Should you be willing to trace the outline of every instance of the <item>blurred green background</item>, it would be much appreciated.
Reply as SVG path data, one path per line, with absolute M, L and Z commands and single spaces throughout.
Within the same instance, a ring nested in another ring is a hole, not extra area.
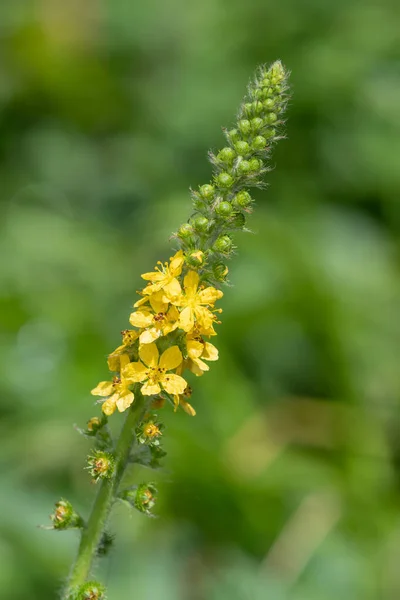
M 40 530 L 59 497 L 66 497 L 87 515 L 95 490 L 82 466 L 90 445 L 72 429 L 96 413 L 89 390 L 107 375 L 105 357 L 118 343 L 143 273 L 170 255 L 169 234 L 190 214 L 189 187 L 210 181 L 207 149 L 224 146 L 221 125 L 230 125 L 256 64 L 280 58 L 291 71 L 292 97 L 288 111 L 287 138 L 277 148 L 267 190 L 257 193 L 257 208 L 251 222 L 254 235 L 238 235 L 239 252 L 229 269 L 233 287 L 225 289 L 223 322 L 217 340 L 221 358 L 206 376 L 195 381 L 196 418 L 164 409 L 166 458 L 163 472 L 136 471 L 132 481 L 156 480 L 161 491 L 155 520 L 117 506 L 110 528 L 118 537 L 114 554 L 99 564 L 98 575 L 109 587 L 109 599 L 178 600 L 397 600 L 400 596 L 400 445 L 399 440 L 400 250 L 400 5 L 393 0 L 279 0 L 205 0 L 201 2 L 105 0 L 6 0 L 0 4 L 0 176 L 1 391 L 0 596 L 2 600 L 54 599 L 70 566 L 78 544 L 75 532 L 57 533 Z

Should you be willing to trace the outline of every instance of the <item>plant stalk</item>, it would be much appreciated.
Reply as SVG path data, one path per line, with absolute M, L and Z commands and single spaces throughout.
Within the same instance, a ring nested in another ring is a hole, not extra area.
M 89 576 L 103 532 L 105 528 L 110 510 L 118 492 L 118 488 L 126 467 L 131 449 L 135 440 L 135 430 L 143 417 L 146 407 L 143 396 L 139 393 L 135 393 L 135 401 L 128 413 L 117 442 L 115 454 L 115 470 L 112 477 L 103 480 L 96 498 L 86 527 L 83 529 L 77 558 L 72 568 L 67 587 L 64 593 L 63 599 L 68 600 L 75 591 L 86 582 Z

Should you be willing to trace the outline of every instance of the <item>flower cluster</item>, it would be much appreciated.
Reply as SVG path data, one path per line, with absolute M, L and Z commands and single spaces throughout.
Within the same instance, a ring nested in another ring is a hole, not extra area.
M 102 398 L 102 412 L 109 417 L 117 408 L 121 413 L 131 405 L 138 391 L 145 396 L 155 396 L 162 400 L 170 400 L 176 408 L 180 405 L 190 416 L 196 413 L 188 401 L 191 391 L 185 371 L 200 376 L 209 369 L 208 362 L 218 360 L 218 350 L 208 339 L 216 334 L 215 328 L 221 309 L 214 306 L 223 295 L 218 287 L 227 281 L 228 268 L 225 261 L 234 253 L 233 231 L 245 229 L 247 216 L 252 212 L 253 200 L 247 189 L 262 186 L 262 176 L 267 170 L 266 163 L 275 142 L 280 139 L 279 126 L 284 122 L 280 119 L 287 103 L 287 74 L 279 60 L 268 68 L 261 68 L 256 79 L 249 87 L 248 94 L 239 112 L 236 127 L 225 132 L 228 145 L 216 154 L 209 154 L 214 170 L 213 180 L 192 193 L 193 213 L 187 223 L 183 224 L 172 237 L 178 247 L 174 256 L 166 263 L 159 262 L 153 271 L 141 275 L 148 284 L 139 292 L 140 298 L 135 304 L 129 320 L 133 329 L 122 331 L 122 344 L 108 356 L 108 368 L 115 373 L 111 381 L 100 382 L 91 393 Z

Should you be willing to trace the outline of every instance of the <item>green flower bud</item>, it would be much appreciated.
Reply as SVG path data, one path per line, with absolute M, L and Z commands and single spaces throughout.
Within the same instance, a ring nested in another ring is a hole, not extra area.
M 86 583 L 81 586 L 76 594 L 70 600 L 106 600 L 106 591 L 105 587 L 101 584 L 95 581 L 91 581 Z
M 87 423 L 87 430 L 88 434 L 93 435 L 103 427 L 104 421 L 98 417 L 92 417 Z
M 241 161 L 238 167 L 238 172 L 241 174 L 247 174 L 251 169 L 249 161 L 245 160 L 244 160 L 242 161 Z
M 207 231 L 209 224 L 209 219 L 208 219 L 202 215 L 198 215 L 192 219 L 191 223 L 195 231 L 198 232 L 202 233 Z
M 233 227 L 240 229 L 242 229 L 244 226 L 246 222 L 246 218 L 244 214 L 239 212 L 235 213 L 230 221 Z
M 253 92 L 253 94 L 252 94 L 255 99 L 258 100 L 262 99 L 262 94 L 263 90 L 259 88 L 256 88 Z
M 248 135 L 249 134 L 251 130 L 251 126 L 249 121 L 244 119 L 241 119 L 238 124 L 240 130 L 244 135 Z
M 83 519 L 77 514 L 73 508 L 72 504 L 66 500 L 62 499 L 55 504 L 55 511 L 50 517 L 53 524 L 53 528 L 59 530 L 63 530 L 71 528 L 82 528 L 84 525 Z
M 216 280 L 222 282 L 226 281 L 226 279 L 228 272 L 228 268 L 225 264 L 221 262 L 218 262 L 214 264 L 213 269 L 213 274 Z
M 233 178 L 229 173 L 225 172 L 222 172 L 217 175 L 216 180 L 217 185 L 218 185 L 223 188 L 228 188 L 232 186 L 234 182 Z
M 262 82 L 262 86 L 264 87 L 268 87 L 270 84 L 270 79 L 267 77 L 265 77 Z
M 264 150 L 266 146 L 266 138 L 262 136 L 257 136 L 253 139 L 252 144 L 252 149 L 256 151 L 259 150 Z
M 273 138 L 276 134 L 276 130 L 273 128 L 266 130 L 264 134 L 266 138 Z
M 250 170 L 254 172 L 254 171 L 258 171 L 262 166 L 262 161 L 256 158 L 254 158 L 249 161 L 250 166 Z
M 107 479 L 113 476 L 115 466 L 115 461 L 113 456 L 111 453 L 99 450 L 95 450 L 92 455 L 88 456 L 88 463 L 87 468 L 92 477 L 95 482 L 99 481 L 101 479 Z
M 264 123 L 262 119 L 258 117 L 254 117 L 256 118 L 252 119 L 251 124 L 252 130 L 256 132 L 260 130 L 261 130 L 264 125 Z
M 262 103 L 258 101 L 254 101 L 252 104 L 252 110 L 254 114 L 260 114 L 263 110 L 263 105 Z
M 236 195 L 233 200 L 232 203 L 235 207 L 242 208 L 246 208 L 251 205 L 253 201 L 250 195 L 247 191 L 242 191 L 237 194 Z
M 235 143 L 235 148 L 238 153 L 239 154 L 243 156 L 247 155 L 250 151 L 250 147 L 248 143 L 245 141 L 239 141 Z
M 268 111 L 272 111 L 275 105 L 275 100 L 271 98 L 267 98 L 264 102 L 263 104 L 265 109 Z
M 250 116 L 252 113 L 253 108 L 252 107 L 252 103 L 248 102 L 243 105 L 243 112 L 248 115 Z
M 268 124 L 272 124 L 276 122 L 278 118 L 276 114 L 272 112 L 265 116 L 265 122 Z
M 262 94 L 264 99 L 270 98 L 274 96 L 275 94 L 274 90 L 270 87 L 263 89 L 263 94 Z
M 232 214 L 233 210 L 231 205 L 230 203 L 226 201 L 222 201 L 217 205 L 215 210 L 217 214 L 223 217 L 228 217 Z
M 199 192 L 201 197 L 206 200 L 211 200 L 214 196 L 214 194 L 215 190 L 213 186 L 209 184 L 205 184 L 200 187 Z
M 182 239 L 186 239 L 190 238 L 193 234 L 193 229 L 191 225 L 187 223 L 186 223 L 182 225 L 181 226 L 178 231 L 178 236 Z
M 217 158 L 219 160 L 228 164 L 232 164 L 235 158 L 236 158 L 236 154 L 234 150 L 233 149 L 229 147 L 225 147 L 218 153 Z
M 205 256 L 203 252 L 200 250 L 194 250 L 184 256 L 187 264 L 194 267 L 199 267 L 199 266 L 204 264 L 205 260 Z
M 241 138 L 237 129 L 233 129 L 226 133 L 226 134 L 229 140 L 233 143 L 239 140 Z
M 214 251 L 219 252 L 224 254 L 228 254 L 233 248 L 233 243 L 231 238 L 227 235 L 224 235 L 219 237 L 216 241 L 213 246 Z

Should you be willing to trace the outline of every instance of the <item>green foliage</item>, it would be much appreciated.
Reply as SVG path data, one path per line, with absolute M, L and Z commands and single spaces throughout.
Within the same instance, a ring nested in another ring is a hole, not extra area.
M 141 274 L 162 256 L 169 258 L 169 233 L 189 217 L 187 191 L 212 178 L 205 158 L 208 148 L 228 147 L 219 127 L 235 128 L 232 117 L 254 66 L 280 57 L 292 73 L 293 97 L 288 106 L 287 138 L 276 148 L 266 190 L 254 190 L 251 201 L 258 206 L 246 223 L 255 235 L 234 234 L 240 251 L 230 263 L 229 278 L 235 289 L 225 289 L 223 322 L 218 339 L 221 361 L 199 384 L 191 401 L 198 412 L 194 419 L 165 406 L 167 469 L 151 472 L 159 490 L 156 520 L 117 507 L 111 527 L 119 539 L 111 557 L 99 561 L 98 579 L 106 573 L 111 600 L 141 597 L 186 600 L 194 594 L 208 600 L 337 600 L 380 600 L 400 597 L 400 575 L 397 565 L 399 520 L 399 328 L 400 278 L 398 251 L 400 224 L 398 10 L 394 1 L 284 2 L 207 0 L 203 2 L 31 2 L 0 2 L 2 60 L 0 95 L 1 260 L 0 264 L 2 439 L 0 546 L 0 596 L 6 600 L 54 600 L 77 549 L 77 531 L 54 535 L 35 526 L 45 522 L 54 498 L 66 495 L 79 513 L 88 514 L 94 491 L 81 462 L 92 441 L 77 435 L 70 423 L 85 423 L 94 413 L 90 389 L 104 377 L 104 358 L 119 342 L 114 333 L 124 327 Z M 224 256 L 213 269 L 224 276 Z

